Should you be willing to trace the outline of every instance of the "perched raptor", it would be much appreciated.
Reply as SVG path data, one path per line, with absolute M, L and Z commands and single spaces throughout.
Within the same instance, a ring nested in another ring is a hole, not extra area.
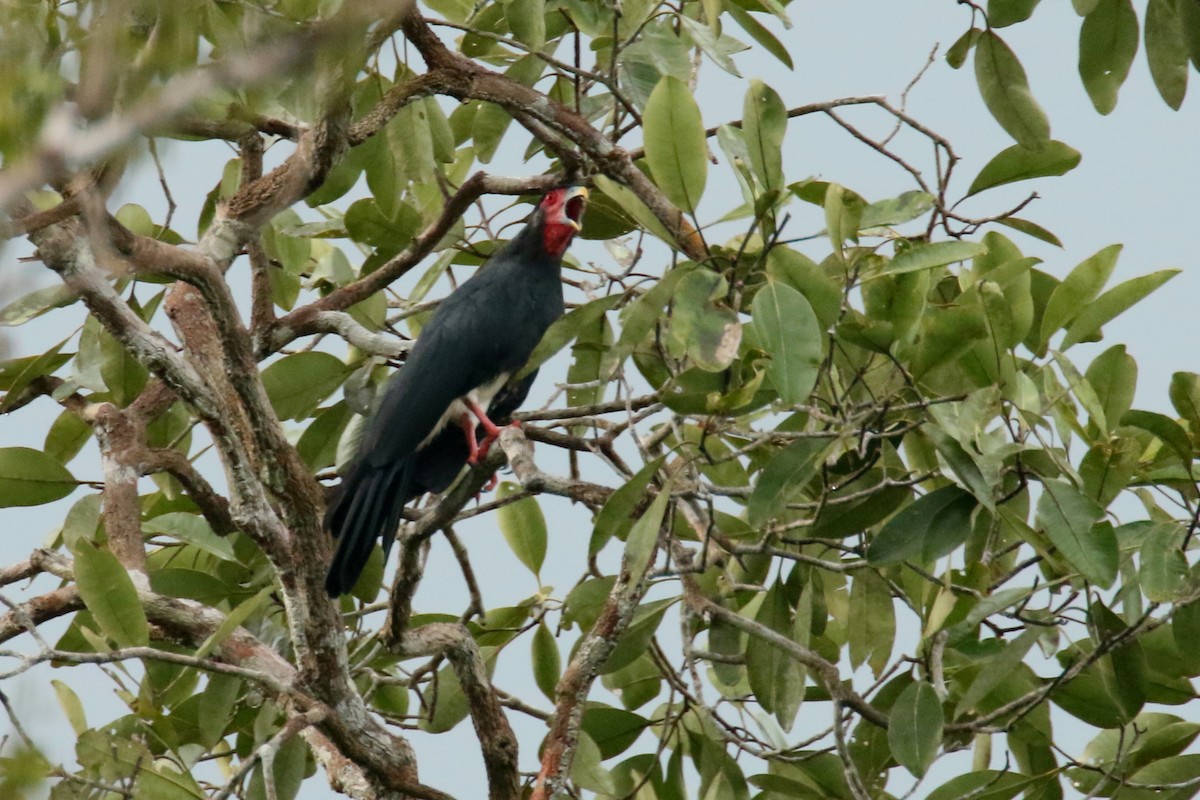
M 491 257 L 483 268 L 442 302 L 416 341 L 403 367 L 393 376 L 379 406 L 367 424 L 358 452 L 326 514 L 325 525 L 338 543 L 325 583 L 329 594 L 335 597 L 353 588 L 377 538 L 382 538 L 385 552 L 392 542 L 405 504 L 422 494 L 446 490 L 465 463 L 478 463 L 501 432 L 491 418 L 504 419 L 524 401 L 536 373 L 511 383 L 549 326 L 564 313 L 560 273 L 562 255 L 580 226 L 587 190 L 581 187 L 551 189 L 542 199 L 523 229 Z M 484 435 L 478 442 L 477 425 Z

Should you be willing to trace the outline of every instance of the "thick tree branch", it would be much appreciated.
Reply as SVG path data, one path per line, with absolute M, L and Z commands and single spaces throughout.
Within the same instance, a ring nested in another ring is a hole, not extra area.
M 431 623 L 406 633 L 391 647 L 403 658 L 444 655 L 450 662 L 468 703 L 473 724 L 481 747 L 488 779 L 490 800 L 515 800 L 521 796 L 518 768 L 518 743 L 488 677 L 487 670 L 477 644 L 464 625 L 452 623 Z

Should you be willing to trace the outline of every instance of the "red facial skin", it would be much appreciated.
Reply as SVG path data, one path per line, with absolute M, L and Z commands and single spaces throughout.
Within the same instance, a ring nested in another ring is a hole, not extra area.
M 546 251 L 554 255 L 560 255 L 565 251 L 574 235 L 578 232 L 578 220 L 572 218 L 569 211 L 573 210 L 577 213 L 581 213 L 582 207 L 581 203 L 571 208 L 570 198 L 579 196 L 570 194 L 570 190 L 564 188 L 551 191 L 542 200 L 541 207 L 545 216 L 543 231 L 543 238 Z

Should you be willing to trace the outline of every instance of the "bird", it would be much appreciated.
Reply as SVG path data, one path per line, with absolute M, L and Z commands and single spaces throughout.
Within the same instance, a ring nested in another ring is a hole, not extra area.
M 358 580 L 376 540 L 381 538 L 386 558 L 406 503 L 424 494 L 445 491 L 466 464 L 478 464 L 502 430 L 494 420 L 504 420 L 524 402 L 537 371 L 514 380 L 551 324 L 565 313 L 560 262 L 574 235 L 579 232 L 588 190 L 580 185 L 553 188 L 542 197 L 521 231 L 495 252 L 480 270 L 442 301 L 416 340 L 403 366 L 392 376 L 375 413 L 367 420 L 358 450 L 326 512 L 324 526 L 337 542 L 324 586 L 332 598 L 349 592 Z

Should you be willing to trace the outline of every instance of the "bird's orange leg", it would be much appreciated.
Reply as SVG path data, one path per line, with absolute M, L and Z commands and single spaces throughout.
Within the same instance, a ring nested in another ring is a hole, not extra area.
M 473 424 L 467 434 L 470 453 L 468 457 L 468 463 L 474 465 L 486 457 L 492 444 L 497 440 L 502 429 L 494 424 L 487 415 L 485 410 L 481 408 L 479 404 L 469 398 L 465 398 L 464 401 L 470 411 L 478 420 L 480 425 L 484 428 L 485 436 L 482 442 L 477 442 Z M 468 427 L 468 417 L 464 414 L 462 418 L 462 424 L 465 431 Z M 519 428 L 519 423 L 514 422 L 511 426 Z

